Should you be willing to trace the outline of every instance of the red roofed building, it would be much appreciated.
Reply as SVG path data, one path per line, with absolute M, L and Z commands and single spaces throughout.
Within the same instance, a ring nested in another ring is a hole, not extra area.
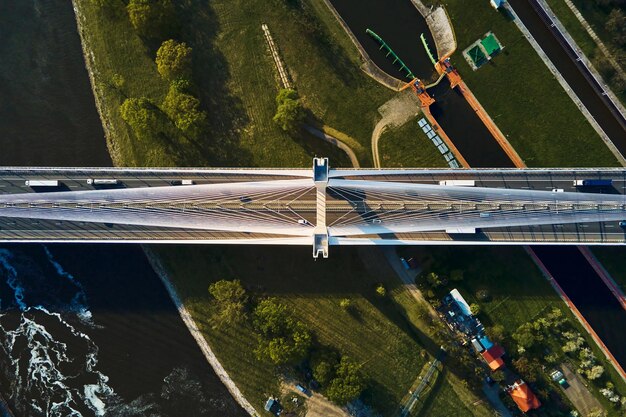
M 505 352 L 503 348 L 499 344 L 494 344 L 492 347 L 482 352 L 481 354 L 483 358 L 487 363 L 492 371 L 498 370 L 505 365 L 501 357 L 503 356 Z
M 507 391 L 521 411 L 526 412 L 532 409 L 536 409 L 540 407 L 541 403 L 528 386 L 523 380 L 518 380 L 512 385 L 507 388 Z

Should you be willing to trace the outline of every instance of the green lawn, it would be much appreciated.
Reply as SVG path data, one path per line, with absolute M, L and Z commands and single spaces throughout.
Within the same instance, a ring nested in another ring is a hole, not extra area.
M 457 52 L 452 56 L 452 61 L 468 85 L 528 166 L 614 166 L 618 163 L 613 156 L 556 80 L 514 23 L 507 16 L 494 10 L 487 1 L 473 2 L 470 8 L 464 0 L 442 0 L 453 24 L 458 44 Z M 504 46 L 504 51 L 474 73 L 460 52 L 491 29 Z
M 454 390 L 452 385 L 445 376 L 446 371 L 435 383 L 431 391 L 425 399 L 419 412 L 415 416 L 422 417 L 438 417 L 461 416 L 472 415 L 470 405 L 462 401 Z
M 422 116 L 410 120 L 401 127 L 393 128 L 384 131 L 379 140 L 379 150 L 381 161 L 381 165 L 386 168 L 427 167 L 447 167 L 448 165 L 443 157 L 435 146 L 418 125 L 418 121 Z
M 253 353 L 255 340 L 249 325 L 217 330 L 211 327 L 210 320 L 213 313 L 207 289 L 210 283 L 220 279 L 240 279 L 253 297 L 274 296 L 288 306 L 293 315 L 306 323 L 322 344 L 331 346 L 363 365 L 363 370 L 372 385 L 364 397 L 385 415 L 391 415 L 430 355 L 419 344 L 416 336 L 409 331 L 407 325 L 392 303 L 375 295 L 376 284 L 381 282 L 391 290 L 398 287 L 397 279 L 391 274 L 374 276 L 363 266 L 357 249 L 335 250 L 331 259 L 315 263 L 311 261 L 310 248 L 280 248 L 281 257 L 276 256 L 276 248 L 269 247 L 229 248 L 200 247 L 196 248 L 175 246 L 156 249 L 167 267 L 183 301 L 190 311 L 220 360 L 246 396 L 258 408 L 267 395 L 276 391 L 277 377 L 273 367 L 258 360 Z M 352 313 L 344 311 L 338 304 L 341 298 L 351 298 L 354 308 Z

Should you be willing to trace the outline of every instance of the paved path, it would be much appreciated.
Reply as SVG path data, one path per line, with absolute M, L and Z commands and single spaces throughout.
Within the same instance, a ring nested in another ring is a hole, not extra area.
M 598 410 L 604 410 L 597 398 L 594 397 L 586 386 L 581 376 L 573 372 L 567 365 L 563 364 L 562 369 L 564 375 L 569 385 L 569 388 L 562 388 L 567 397 L 581 414 L 584 417 L 588 416 L 593 411 Z

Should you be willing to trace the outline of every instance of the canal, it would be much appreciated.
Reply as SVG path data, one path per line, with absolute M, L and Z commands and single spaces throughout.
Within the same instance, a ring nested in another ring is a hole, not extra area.
M 381 37 L 393 50 L 414 74 L 428 85 L 437 75 L 420 39 L 420 35 L 424 34 L 432 54 L 436 57 L 435 43 L 425 20 L 410 0 L 330 0 L 332 4 L 376 65 L 388 74 L 406 82 L 410 81 L 404 74 L 399 71 L 399 65 L 394 65 L 392 59 L 386 56 L 387 52 L 380 49 L 380 44 L 365 32 L 368 28 Z
M 379 50 L 379 44 L 365 32 L 367 28 L 372 29 L 386 41 L 396 53 L 419 78 L 433 80 L 436 76 L 436 72 L 421 43 L 420 34 L 424 33 L 432 52 L 436 51 L 432 35 L 424 18 L 410 0 L 377 1 L 373 0 L 358 1 L 352 0 L 331 0 L 332 4 L 350 28 L 375 64 L 390 75 L 403 80 L 403 74 L 399 73 L 398 68 L 383 50 Z M 463 157 L 467 160 L 473 160 L 473 167 L 515 167 L 500 146 L 492 139 L 492 135 L 457 89 L 450 89 L 449 81 L 445 77 L 439 84 L 427 90 L 436 101 L 430 108 L 433 115 L 446 134 L 451 137 Z
M 551 29 L 546 25 L 547 17 L 537 6 L 533 7 L 535 0 L 508 0 L 518 16 L 547 55 L 568 84 L 603 130 L 623 155 L 626 155 L 626 122 L 619 112 L 607 97 L 602 96 L 601 88 L 581 62 L 577 62 L 575 52 L 566 46 L 566 41 L 555 29 Z
M 232 398 L 210 367 L 180 318 L 166 291 L 138 245 L 0 245 L 0 391 L 17 416 L 172 416 L 216 416 L 233 417 L 247 415 Z M 111 166 L 85 67 L 71 3 L 65 0 L 0 1 L 0 130 L 0 165 L 63 166 Z
M 626 313 L 581 253 L 574 247 L 532 247 L 538 256 L 622 366 L 626 368 L 626 341 L 624 337 L 623 324 L 626 320 Z M 440 84 L 428 90 L 436 101 L 431 107 L 432 114 L 472 167 L 510 167 L 514 166 L 460 93 L 450 89 L 447 81 L 443 80 Z M 426 23 L 419 13 L 408 12 L 404 7 L 414 7 L 409 0 L 403 0 L 404 6 L 389 2 L 394 5 L 383 12 L 378 1 L 378 9 L 368 3 L 346 0 L 330 0 L 355 34 L 363 28 L 365 19 L 370 26 L 375 19 L 377 27 L 384 28 L 391 27 L 402 18 L 408 28 L 423 28 Z M 626 137 L 615 120 L 610 122 L 611 111 L 605 108 L 593 90 L 582 90 L 581 94 L 598 113 L 598 119 L 609 136 L 616 135 L 616 145 L 622 141 L 626 143 Z M 548 45 L 544 49 L 559 68 L 563 68 L 566 76 L 576 83 L 584 83 L 585 79 L 575 68 L 568 67 L 569 55 L 550 45 L 550 39 L 545 35 L 541 35 L 538 39 L 543 49 L 545 41 Z M 406 61 L 413 63 L 410 56 L 413 49 L 414 39 L 407 35 L 389 31 L 384 38 L 396 50 L 407 56 Z M 516 11 L 524 20 L 533 10 L 526 0 L 510 0 Z M 388 72 L 389 66 L 384 66 L 385 54 L 377 54 L 366 42 L 364 46 L 373 61 Z M 531 32 L 540 31 L 539 23 L 535 19 L 529 28 Z M 393 69 L 389 74 L 394 75 Z

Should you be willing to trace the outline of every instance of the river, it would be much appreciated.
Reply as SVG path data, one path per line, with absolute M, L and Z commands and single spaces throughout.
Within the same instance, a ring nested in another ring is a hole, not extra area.
M 180 318 L 165 289 L 137 245 L 1 245 L 0 250 L 0 390 L 16 416 L 233 416 L 246 416 L 216 376 Z M 61 166 L 111 166 L 85 68 L 71 4 L 68 0 L 0 1 L 0 106 L 0 165 Z

